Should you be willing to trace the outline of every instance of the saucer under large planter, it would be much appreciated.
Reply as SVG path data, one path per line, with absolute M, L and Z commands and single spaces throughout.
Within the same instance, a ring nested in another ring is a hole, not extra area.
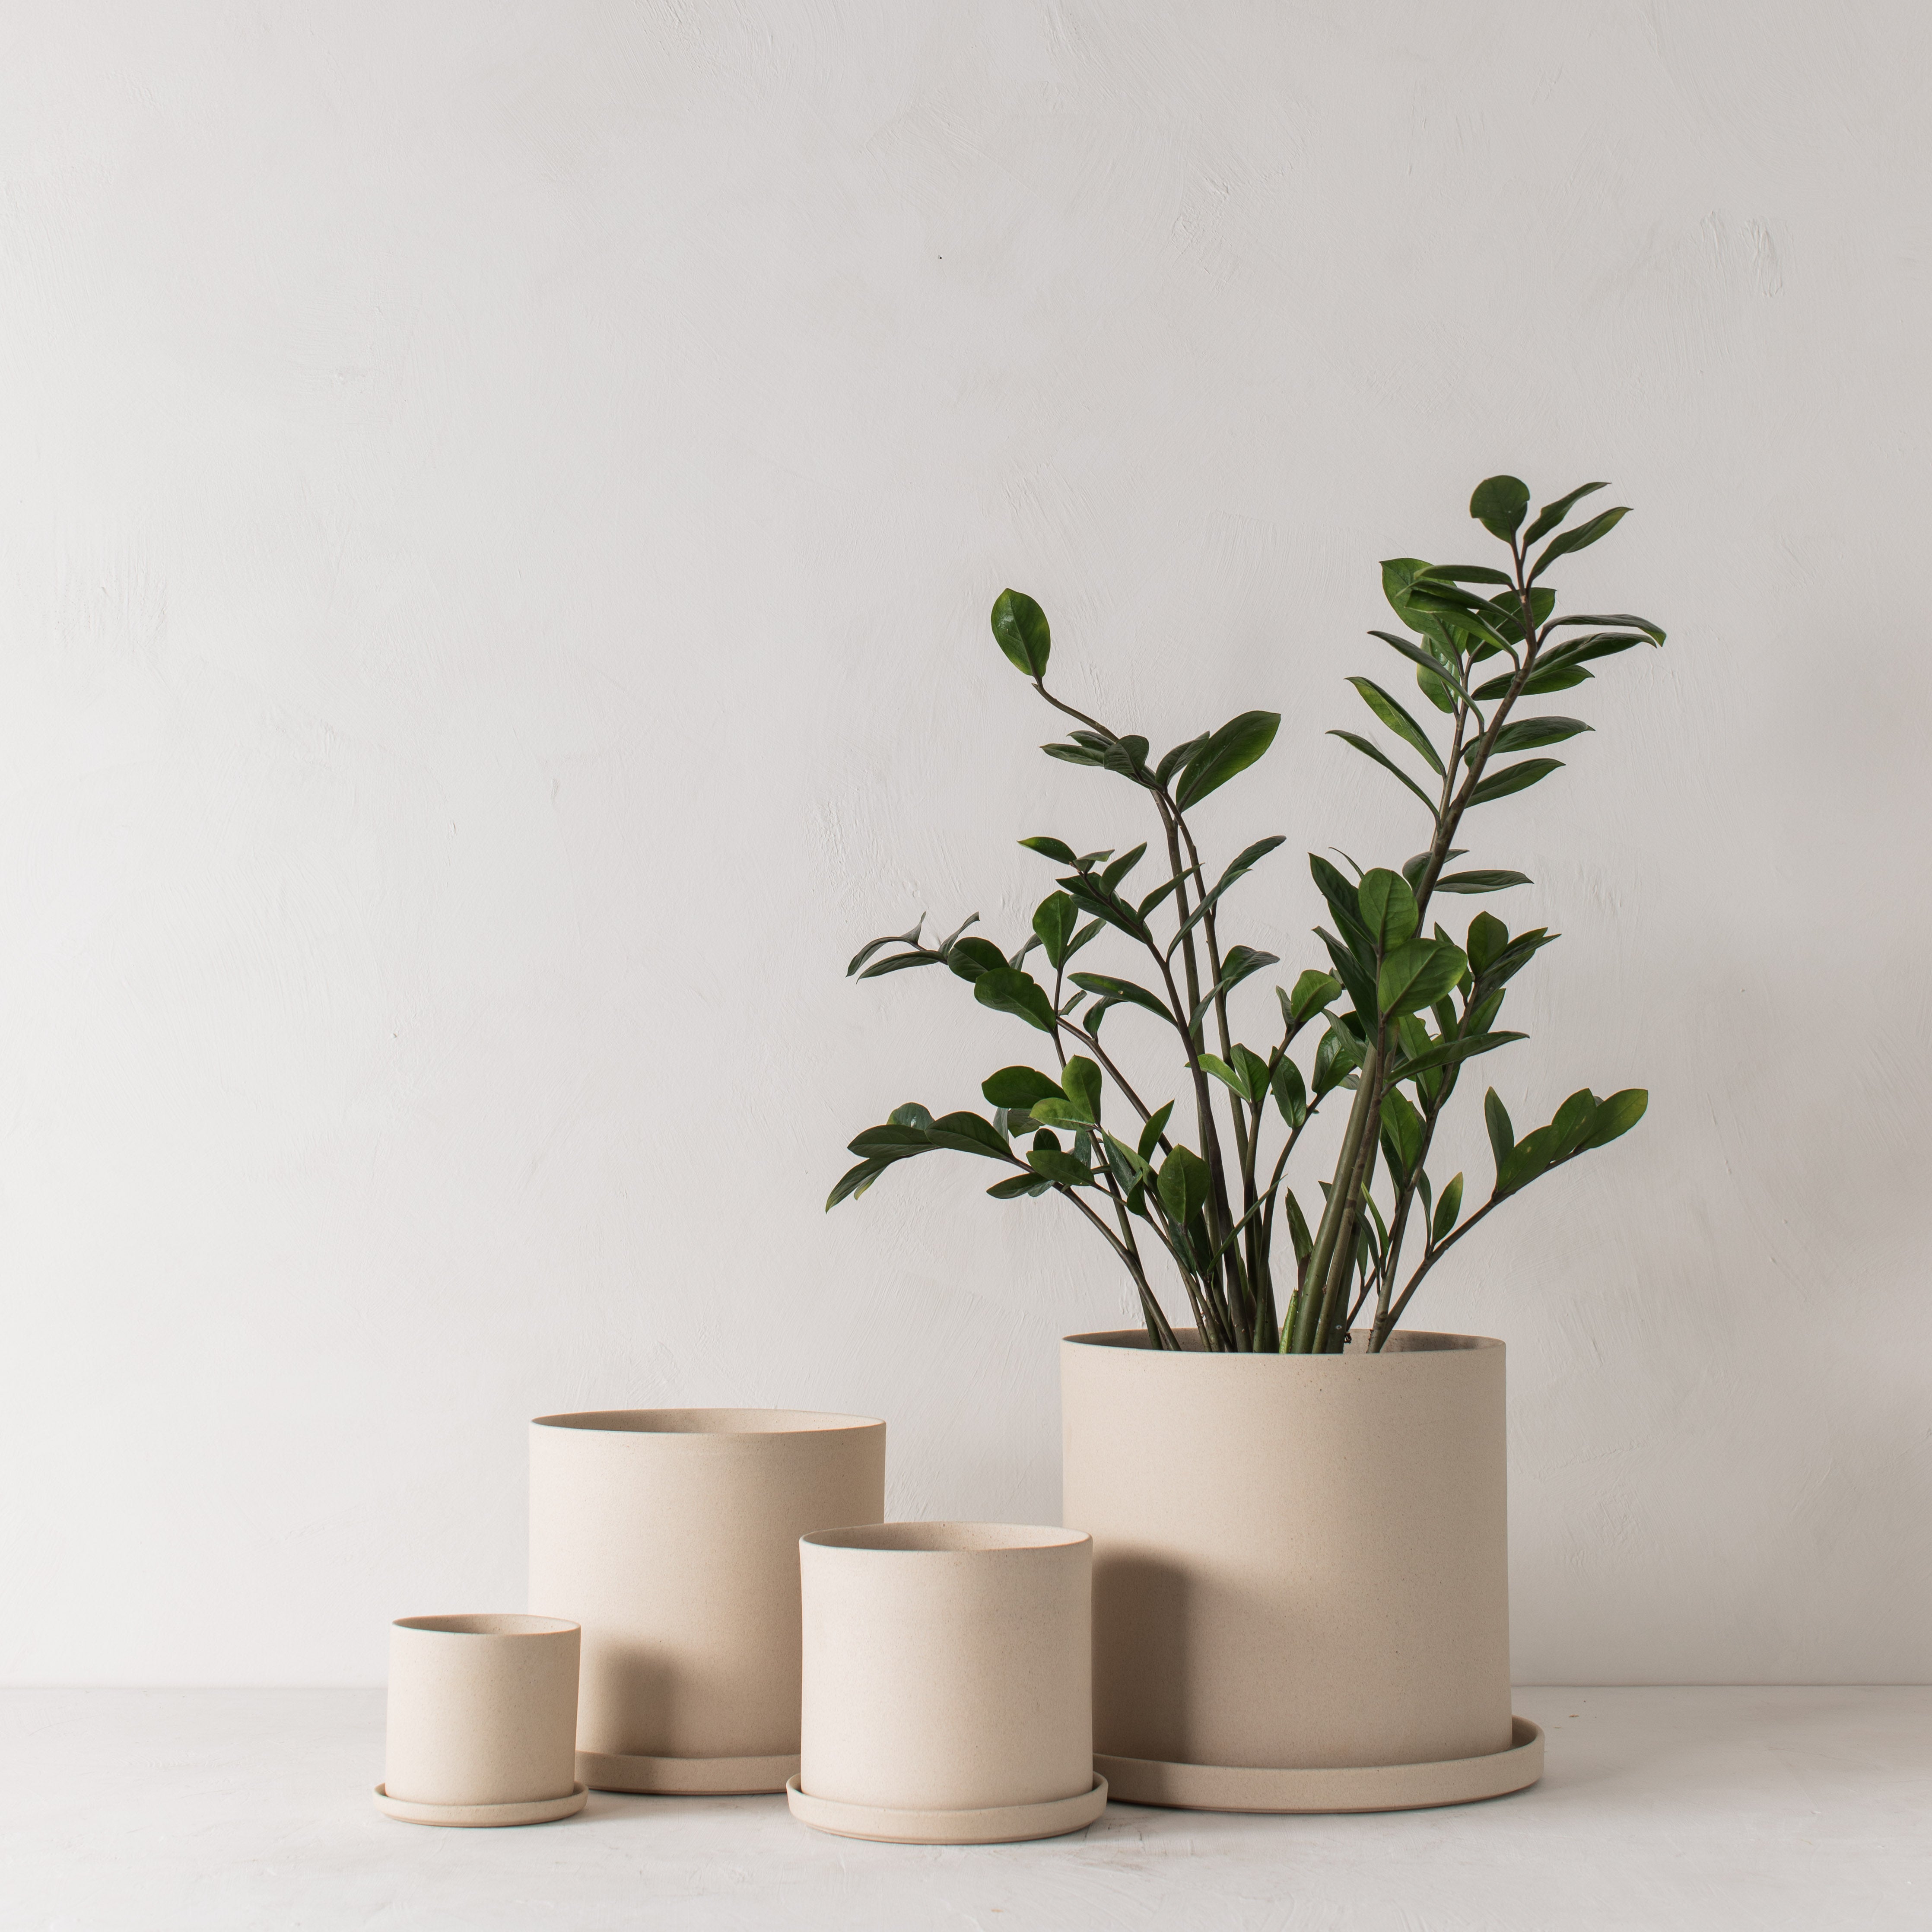
M 805 1823 L 838 1835 L 926 1845 L 1006 1842 L 1060 1835 L 1092 1823 L 1106 1804 L 1107 1784 L 1094 1772 L 1091 1714 L 1091 1543 L 1083 1532 L 1055 1528 L 964 1522 L 902 1522 L 830 1530 L 806 1536 L 800 1547 L 804 1649 L 801 1770 L 788 1786 L 791 1811 Z
M 580 1811 L 587 1799 L 584 1784 L 575 1781 L 574 1751 L 580 1648 L 578 1626 L 564 1619 L 511 1614 L 466 1614 L 403 1618 L 392 1625 L 384 1781 L 374 1789 L 376 1804 L 388 1816 L 412 1823 L 469 1827 L 511 1826 L 550 1822 Z
M 770 1409 L 654 1409 L 557 1414 L 536 1419 L 530 1427 L 530 1602 L 534 1610 L 574 1619 L 584 1627 L 576 1776 L 596 1790 L 675 1794 L 778 1792 L 798 1766 L 800 1665 L 799 1538 L 825 1526 L 878 1522 L 883 1515 L 885 1424 L 868 1418 Z
M 1180 1352 L 1150 1350 L 1136 1329 L 1068 1337 L 1063 1343 L 1064 1519 L 1094 1538 L 1096 1764 L 1118 1800 L 1190 1808 L 1260 1812 L 1370 1810 L 1466 1802 L 1523 1788 L 1541 1775 L 1543 1736 L 1510 1710 L 1504 1345 L 1490 1338 L 1398 1331 L 1382 1352 L 1323 1356 L 1207 1353 L 1188 1330 Z

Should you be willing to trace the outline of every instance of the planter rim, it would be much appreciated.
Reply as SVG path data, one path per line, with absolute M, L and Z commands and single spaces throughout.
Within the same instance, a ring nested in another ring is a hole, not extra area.
M 1180 1351 L 1149 1348 L 1143 1327 L 1063 1336 L 1062 1345 L 1136 1352 L 1154 1358 L 1241 1362 L 1274 1361 L 1354 1366 L 1406 1358 L 1452 1356 L 1471 1351 L 1504 1348 L 1505 1344 L 1498 1338 L 1441 1331 L 1397 1330 L 1384 1349 L 1373 1355 L 1355 1348 L 1335 1355 L 1288 1354 L 1274 1352 L 1222 1352 L 1206 1350 L 1199 1346 L 1198 1330 L 1190 1328 L 1174 1330 L 1183 1345 Z
M 424 1633 L 454 1636 L 481 1636 L 499 1638 L 540 1637 L 578 1631 L 581 1627 L 574 1621 L 529 1614 L 501 1612 L 433 1615 L 407 1617 L 394 1620 L 394 1628 Z
M 822 1530 L 803 1535 L 800 1544 L 824 1549 L 871 1555 L 992 1557 L 1022 1556 L 1044 1550 L 1074 1547 L 1091 1542 L 1087 1532 L 1055 1526 L 956 1521 L 899 1522 Z
M 854 1414 L 772 1408 L 654 1408 L 556 1413 L 532 1418 L 532 1426 L 598 1433 L 720 1439 L 806 1436 L 824 1433 L 884 1429 L 881 1419 Z
M 377 1784 L 372 1792 L 376 1807 L 386 1816 L 404 1822 L 434 1826 L 477 1828 L 512 1826 L 548 1822 L 574 1815 L 585 1809 L 588 1796 L 586 1785 L 578 1781 L 568 1796 L 554 1798 L 482 1804 L 434 1804 L 397 1798 L 387 1793 L 386 1784 Z

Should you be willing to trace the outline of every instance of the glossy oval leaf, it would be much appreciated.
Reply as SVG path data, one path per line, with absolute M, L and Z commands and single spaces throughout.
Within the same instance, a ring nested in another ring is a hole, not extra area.
M 1406 880 L 1396 872 L 1376 867 L 1364 874 L 1358 889 L 1358 902 L 1363 922 L 1378 950 L 1386 955 L 1413 937 L 1419 926 L 1419 914 L 1414 896 Z
M 1024 1066 L 1012 1066 L 1000 1069 L 982 1083 L 982 1092 L 988 1102 L 999 1108 L 1029 1108 L 1036 1101 L 1065 1097 L 1060 1085 L 1043 1073 Z
M 1527 788 L 1562 766 L 1562 761 L 1546 758 L 1530 759 L 1487 775 L 1475 786 L 1468 799 L 1472 806 L 1483 804 Z
M 1054 1031 L 1057 1018 L 1049 996 L 1028 974 L 1009 966 L 986 971 L 974 984 L 974 996 L 980 1003 L 995 1010 L 1010 1013 L 1048 1034 Z
M 1351 676 L 1347 680 L 1357 691 L 1369 708 L 1384 724 L 1418 752 L 1430 768 L 1440 776 L 1444 770 L 1441 759 L 1428 736 L 1411 714 L 1381 686 L 1366 677 Z
M 1647 1112 L 1648 1096 L 1647 1089 L 1621 1090 L 1600 1102 L 1579 1149 L 1593 1149 L 1606 1144 L 1632 1129 Z
M 1529 580 L 1532 585 L 1556 559 L 1589 546 L 1610 532 L 1629 512 L 1628 506 L 1618 506 L 1600 513 L 1583 524 L 1556 536 L 1546 545 L 1531 572 Z
M 1015 668 L 1036 680 L 1043 675 L 1050 656 L 1050 627 L 1042 608 L 1032 597 L 1007 588 L 994 600 L 991 614 L 992 629 L 1000 648 Z
M 1494 536 L 1506 542 L 1514 536 L 1528 508 L 1529 493 L 1527 485 L 1516 478 L 1504 475 L 1490 477 L 1478 485 L 1470 500 L 1469 514 Z
M 1608 487 L 1605 482 L 1594 482 L 1580 487 L 1540 510 L 1538 517 L 1523 534 L 1522 542 L 1526 548 L 1558 527 L 1574 505 L 1585 496 Z
M 1480 894 L 1504 890 L 1512 886 L 1534 883 L 1529 877 L 1514 870 L 1499 869 L 1473 869 L 1442 876 L 1436 880 L 1436 890 L 1456 894 Z
M 1462 951 L 1447 939 L 1412 939 L 1384 958 L 1377 980 L 1376 992 L 1380 1012 L 1385 1018 L 1420 1010 L 1454 988 L 1468 967 Z
M 1273 743 L 1280 722 L 1279 713 L 1252 710 L 1240 715 L 1210 734 L 1205 744 L 1183 766 L 1175 796 L 1180 809 L 1187 810 L 1258 760 Z

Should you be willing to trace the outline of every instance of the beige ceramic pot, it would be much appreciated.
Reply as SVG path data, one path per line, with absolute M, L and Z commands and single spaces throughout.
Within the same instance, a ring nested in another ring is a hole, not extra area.
M 672 1409 L 608 1412 L 542 1417 L 531 1424 L 530 1603 L 535 1610 L 577 1620 L 584 1629 L 577 1777 L 594 1789 L 672 1793 L 776 1792 L 798 1767 L 800 1653 L 798 1538 L 809 1530 L 879 1520 L 883 1514 L 885 1424 L 868 1418 L 793 1411 Z
M 504 1614 L 476 1614 L 403 1618 L 392 1626 L 384 1782 L 375 1788 L 376 1804 L 388 1815 L 408 1822 L 465 1827 L 530 1824 L 567 1816 L 584 1808 L 586 1790 L 574 1779 L 574 1747 L 580 1636 L 576 1623 L 548 1617 Z
M 801 1771 L 788 1787 L 791 1810 L 806 1823 L 842 1835 L 914 1844 L 953 1844 L 1008 1841 L 1058 1835 L 1090 1825 L 1105 1808 L 1106 1784 L 1094 1774 L 1091 1740 L 1091 1541 L 1077 1530 L 978 1523 L 911 1522 L 832 1530 L 806 1536 L 801 1546 L 804 1652 Z
M 1321 1356 L 1207 1354 L 1188 1330 L 1182 1352 L 1150 1351 L 1138 1329 L 1072 1337 L 1063 1342 L 1064 1520 L 1091 1533 L 1094 1544 L 1096 1764 L 1120 1800 L 1207 1809 L 1260 1811 L 1378 1810 L 1464 1802 L 1522 1788 L 1541 1774 L 1542 1734 L 1510 1711 L 1504 1346 L 1488 1338 L 1398 1331 L 1383 1353 Z

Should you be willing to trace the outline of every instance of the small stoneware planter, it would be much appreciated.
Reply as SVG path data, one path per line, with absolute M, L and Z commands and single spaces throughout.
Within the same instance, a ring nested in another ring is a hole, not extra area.
M 631 1792 L 720 1794 L 780 1791 L 799 1766 L 800 1650 L 799 1538 L 814 1528 L 878 1520 L 883 1514 L 885 1424 L 862 1417 L 769 1409 L 656 1409 L 580 1413 L 538 1418 L 530 1426 L 530 1603 L 533 1610 L 576 1620 L 584 1630 L 576 1777 L 592 1788 Z
M 1081 1829 L 1101 1815 L 1108 1794 L 1092 1759 L 1090 1539 L 1078 1530 L 980 1523 L 908 1522 L 843 1528 L 806 1535 L 800 1547 L 805 1642 L 801 1770 L 787 1786 L 791 1811 L 805 1823 L 836 1834 L 913 1844 L 968 1844 L 1042 1838 Z
M 1543 1734 L 1510 1709 L 1504 1345 L 1490 1338 L 1397 1330 L 1383 1352 L 1322 1356 L 1207 1353 L 1186 1330 L 1182 1352 L 1149 1350 L 1138 1329 L 1070 1337 L 1063 1342 L 1064 1517 L 1091 1533 L 1094 1544 L 1096 1764 L 1120 1800 L 1187 1808 L 1261 1812 L 1372 1810 L 1461 1803 L 1522 1789 L 1541 1775 Z
M 390 1816 L 414 1823 L 466 1827 L 514 1826 L 550 1822 L 582 1810 L 586 1788 L 575 1780 L 574 1756 L 580 1649 L 578 1625 L 560 1618 L 509 1614 L 472 1614 L 401 1618 L 392 1626 L 384 1782 L 374 1789 L 376 1806 Z

